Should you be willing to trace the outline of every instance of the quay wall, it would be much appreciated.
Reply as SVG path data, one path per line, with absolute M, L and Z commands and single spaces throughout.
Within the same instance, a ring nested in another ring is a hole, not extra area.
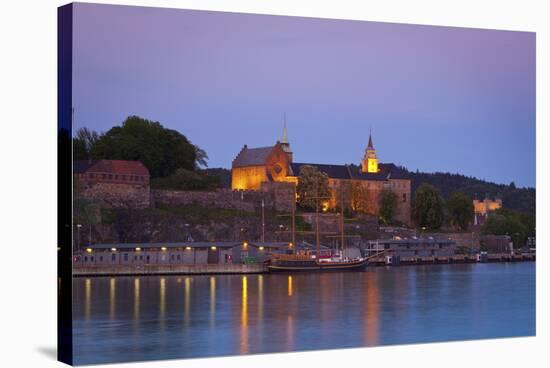
M 249 274 L 266 272 L 268 270 L 262 263 L 256 264 L 211 264 L 189 265 L 173 264 L 151 265 L 104 265 L 82 266 L 74 267 L 73 272 L 73 276 L 115 276 L 138 275 L 190 275 L 213 274 Z

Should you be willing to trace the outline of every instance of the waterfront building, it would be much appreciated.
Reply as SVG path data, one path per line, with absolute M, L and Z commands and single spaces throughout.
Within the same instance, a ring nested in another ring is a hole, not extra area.
M 243 263 L 261 263 L 273 253 L 283 252 L 292 246 L 286 242 L 267 242 L 263 243 L 255 242 L 175 242 L 171 243 L 107 243 L 90 245 L 80 252 L 75 252 L 73 259 L 75 266 L 105 266 L 128 265 L 189 265 L 212 264 Z
M 331 198 L 323 202 L 324 209 L 328 210 L 339 206 L 341 200 L 340 196 L 344 196 L 344 206 L 375 215 L 379 215 L 379 199 L 383 190 L 391 190 L 397 197 L 397 202 L 395 219 L 410 226 L 411 221 L 411 181 L 407 176 L 405 172 L 392 163 L 379 163 L 371 134 L 369 135 L 368 144 L 363 156 L 360 166 L 348 165 L 308 163 L 294 162 L 293 153 L 290 147 L 285 126 L 282 139 L 272 146 L 251 148 L 245 144 L 232 162 L 232 190 L 261 190 L 266 183 L 276 183 L 280 182 L 297 184 L 300 169 L 306 165 L 314 167 L 328 176 Z
M 398 256 L 402 259 L 422 257 L 450 257 L 455 254 L 456 246 L 456 242 L 450 239 L 446 239 L 429 237 L 425 237 L 405 239 L 397 237 L 390 239 L 381 239 L 373 241 L 369 241 L 364 248 L 364 253 L 368 256 L 376 254 L 384 251 L 384 256 Z

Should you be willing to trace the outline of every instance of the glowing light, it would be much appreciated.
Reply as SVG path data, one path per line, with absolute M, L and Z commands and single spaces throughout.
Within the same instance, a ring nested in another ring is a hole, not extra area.
M 137 251 L 141 251 L 141 248 L 140 247 L 136 247 L 135 250 Z
M 291 241 L 289 244 L 290 249 L 291 248 L 293 247 L 293 243 Z
M 248 243 L 246 242 L 245 243 L 244 241 L 243 246 L 245 249 L 248 245 Z
M 188 246 L 184 248 L 187 250 L 191 250 L 191 248 L 192 247 Z
M 166 251 L 167 249 L 167 247 L 161 247 L 161 251 Z
M 88 253 L 92 253 L 92 249 L 90 248 L 86 248 L 86 252 Z
M 112 253 L 113 252 L 116 252 L 117 250 L 117 248 L 113 248 L 115 247 L 111 248 Z
M 264 250 L 264 248 L 265 247 L 261 246 L 259 248 L 260 251 Z
M 292 276 L 288 276 L 288 295 L 289 297 L 293 295 L 293 283 Z
M 218 248 L 216 246 L 212 246 L 211 249 L 211 250 L 215 250 Z

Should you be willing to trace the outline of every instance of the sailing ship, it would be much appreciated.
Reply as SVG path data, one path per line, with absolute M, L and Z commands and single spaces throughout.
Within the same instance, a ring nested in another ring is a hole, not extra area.
M 368 261 L 370 258 L 379 256 L 380 254 L 367 257 L 360 257 L 350 258 L 344 257 L 344 233 L 343 192 L 341 192 L 340 235 L 340 239 L 341 250 L 337 250 L 334 254 L 329 248 L 328 252 L 321 250 L 319 228 L 319 211 L 318 200 L 327 197 L 321 197 L 315 196 L 316 204 L 316 251 L 303 251 L 299 253 L 291 254 L 273 254 L 271 258 L 267 261 L 267 267 L 270 272 L 334 271 L 343 271 L 360 270 L 367 266 Z M 292 212 L 292 244 L 295 244 L 295 209 L 293 205 Z

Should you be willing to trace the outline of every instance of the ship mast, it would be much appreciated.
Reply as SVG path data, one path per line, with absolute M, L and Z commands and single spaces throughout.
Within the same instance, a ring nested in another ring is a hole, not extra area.
M 315 198 L 316 218 L 316 236 L 317 256 L 317 260 L 319 259 L 320 255 L 320 245 L 319 224 L 319 210 L 318 206 L 319 200 L 319 179 L 317 176 L 316 181 L 316 194 Z
M 341 192 L 341 214 L 340 218 L 341 226 L 341 245 L 342 251 L 341 255 L 343 258 L 344 250 L 344 208 L 343 191 L 343 187 L 342 185 L 340 186 Z

